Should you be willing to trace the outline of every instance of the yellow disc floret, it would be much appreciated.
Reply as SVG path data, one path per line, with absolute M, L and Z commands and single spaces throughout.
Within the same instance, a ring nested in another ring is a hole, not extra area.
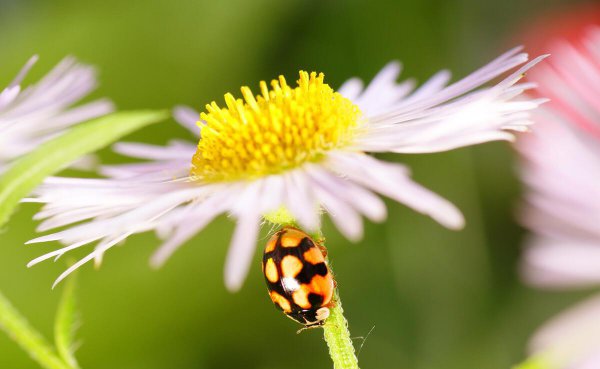
M 288 86 L 283 76 L 271 82 L 271 90 L 264 81 L 260 83 L 261 94 L 255 97 L 248 87 L 240 88 L 244 99 L 237 99 L 230 93 L 225 95 L 226 108 L 221 108 L 214 102 L 206 106 L 206 112 L 201 113 L 201 139 L 192 161 L 191 175 L 195 178 L 206 182 L 229 181 L 244 179 L 253 179 L 295 168 L 307 162 L 316 162 L 322 159 L 327 151 L 348 145 L 353 138 L 355 129 L 360 123 L 361 113 L 357 106 L 324 83 L 324 75 L 301 71 L 297 87 L 293 88 Z

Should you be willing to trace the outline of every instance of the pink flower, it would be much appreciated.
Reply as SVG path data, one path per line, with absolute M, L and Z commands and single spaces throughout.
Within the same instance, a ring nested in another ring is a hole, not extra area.
M 600 29 L 594 27 L 582 44 L 555 43 L 548 63 L 531 72 L 530 79 L 538 84 L 540 93 L 550 98 L 551 102 L 536 112 L 537 125 L 531 134 L 523 136 L 517 146 L 523 158 L 521 169 L 522 178 L 528 188 L 522 215 L 522 223 L 532 231 L 524 256 L 522 270 L 525 280 L 536 286 L 551 288 L 580 288 L 600 285 Z M 565 313 L 541 328 L 532 341 L 533 351 L 551 355 L 561 368 L 600 368 L 600 295 Z

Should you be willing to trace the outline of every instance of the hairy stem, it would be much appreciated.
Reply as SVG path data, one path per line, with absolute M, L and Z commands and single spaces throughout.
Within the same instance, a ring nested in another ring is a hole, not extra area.
M 343 309 L 337 288 L 336 288 L 334 300 L 336 304 L 330 310 L 330 315 L 323 327 L 325 340 L 329 348 L 329 352 L 334 364 L 334 369 L 359 369 L 358 362 L 348 328 L 348 324 L 343 314 Z
M 45 369 L 71 369 L 60 359 L 59 359 L 51 345 L 45 340 L 41 334 L 31 327 L 27 320 L 13 307 L 9 300 L 0 292 L 0 328 L 25 351 L 29 354 L 32 359 Z

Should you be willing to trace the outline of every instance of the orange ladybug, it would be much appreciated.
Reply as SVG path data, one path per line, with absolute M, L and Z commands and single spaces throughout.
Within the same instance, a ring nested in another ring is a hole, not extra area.
M 274 304 L 290 318 L 302 324 L 307 328 L 321 326 L 329 316 L 332 304 L 335 284 L 332 274 L 327 264 L 325 249 L 314 241 L 309 235 L 299 229 L 287 226 L 283 228 L 273 235 L 267 243 L 264 252 L 262 266 L 270 297 Z

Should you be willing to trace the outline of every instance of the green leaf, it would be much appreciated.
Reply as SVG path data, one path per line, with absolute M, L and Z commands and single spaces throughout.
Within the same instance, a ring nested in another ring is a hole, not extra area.
M 75 292 L 76 286 L 76 277 L 74 274 L 67 282 L 64 288 L 57 311 L 54 327 L 54 335 L 56 348 L 59 355 L 71 368 L 76 369 L 80 368 L 74 356 L 74 352 L 76 347 L 75 338 L 76 331 L 80 323 Z
M 130 111 L 126 112 L 119 112 L 98 118 L 77 126 L 60 136 L 41 145 L 35 150 L 15 161 L 0 179 L 0 227 L 7 221 L 21 199 L 26 196 L 40 184 L 48 176 L 59 171 L 81 156 L 98 150 L 143 127 L 166 119 L 169 114 L 165 111 Z
M 32 327 L 25 317 L 18 311 L 4 295 L 0 291 L 0 330 L 5 331 L 9 338 L 15 342 L 35 361 L 43 368 L 48 369 L 73 369 L 57 356 L 55 351 L 42 335 L 38 331 Z

